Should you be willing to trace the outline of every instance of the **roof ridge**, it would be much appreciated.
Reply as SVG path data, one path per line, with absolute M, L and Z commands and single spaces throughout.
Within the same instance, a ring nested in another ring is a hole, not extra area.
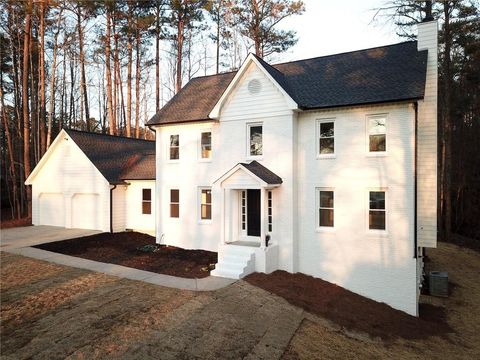
M 113 138 L 130 140 L 137 141 L 142 141 L 146 142 L 153 143 L 156 141 L 154 140 L 142 139 L 138 138 L 134 138 L 121 135 L 116 135 L 106 134 L 94 132 L 90 132 L 81 130 L 71 129 L 64 128 L 64 129 L 67 133 L 71 131 L 74 132 L 84 134 L 101 136 Z

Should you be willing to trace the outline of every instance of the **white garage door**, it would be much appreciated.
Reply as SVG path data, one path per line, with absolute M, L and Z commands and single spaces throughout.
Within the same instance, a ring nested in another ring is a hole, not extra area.
M 62 193 L 41 193 L 39 197 L 39 221 L 40 225 L 64 226 L 65 217 L 64 204 L 64 198 Z
M 91 229 L 97 230 L 101 230 L 100 219 L 100 208 L 99 200 L 100 198 L 98 194 L 84 194 L 78 193 L 73 195 L 72 200 L 72 228 Z

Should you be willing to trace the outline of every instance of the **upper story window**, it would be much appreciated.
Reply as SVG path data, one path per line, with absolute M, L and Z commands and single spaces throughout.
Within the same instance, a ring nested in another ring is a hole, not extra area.
M 170 192 L 170 217 L 175 218 L 179 218 L 179 190 L 177 189 L 171 189 Z
M 385 191 L 369 191 L 369 230 L 386 230 L 386 195 Z
M 320 189 L 317 189 L 318 193 L 317 198 L 318 196 L 318 227 L 334 227 L 334 191 L 330 190 L 324 190 Z
M 179 150 L 180 144 L 179 140 L 179 136 L 178 134 L 176 135 L 170 135 L 170 139 L 169 158 L 171 160 L 178 160 L 179 158 Z
M 369 152 L 386 152 L 386 116 L 380 116 L 371 116 L 367 117 L 367 121 L 368 145 Z
M 204 159 L 211 159 L 212 153 L 212 141 L 211 132 L 202 132 L 201 135 L 200 143 L 201 151 L 201 158 Z
M 248 144 L 248 148 L 249 148 L 248 152 L 249 156 L 259 156 L 263 155 L 263 125 L 260 123 L 253 124 L 247 124 Z
M 318 120 L 318 156 L 330 156 L 335 154 L 335 143 L 334 138 L 335 126 L 334 120 L 330 119 L 326 120 Z
M 142 189 L 142 214 L 151 214 L 151 206 L 152 200 L 151 193 L 151 189 Z

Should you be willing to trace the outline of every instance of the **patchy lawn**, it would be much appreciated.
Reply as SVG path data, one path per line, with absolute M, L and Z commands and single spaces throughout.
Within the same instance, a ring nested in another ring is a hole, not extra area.
M 96 261 L 115 264 L 147 271 L 186 278 L 201 278 L 209 276 L 209 265 L 217 263 L 217 253 L 201 250 L 187 250 L 171 246 L 159 246 L 156 252 L 146 252 L 138 249 L 145 246 L 154 248 L 156 244 L 154 237 L 145 234 L 133 232 L 124 232 L 122 233 L 106 233 L 45 244 L 37 245 L 37 248 L 50 251 Z

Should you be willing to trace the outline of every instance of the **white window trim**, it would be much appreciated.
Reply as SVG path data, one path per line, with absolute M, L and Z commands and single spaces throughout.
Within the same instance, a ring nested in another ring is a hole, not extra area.
M 239 233 L 242 238 L 244 238 L 247 236 L 248 226 L 248 215 L 247 190 L 245 189 L 239 191 Z M 245 196 L 245 207 L 244 205 L 245 211 L 245 229 L 242 229 L 243 222 L 242 219 L 243 212 L 242 199 L 243 193 Z
M 263 122 L 252 122 L 246 124 L 246 159 L 249 160 L 262 160 L 265 153 L 264 142 L 265 144 L 264 133 L 264 126 Z M 256 126 L 261 126 L 262 128 L 262 155 L 251 155 L 250 152 L 250 128 Z
M 180 221 L 181 217 L 181 205 L 180 207 L 181 201 L 181 192 L 179 187 L 170 187 L 172 188 L 168 188 L 168 210 L 167 215 L 168 213 L 168 219 L 171 221 Z M 177 217 L 173 217 L 171 216 L 170 205 L 172 204 L 171 197 L 171 190 L 178 190 L 179 194 L 178 204 L 179 206 L 179 216 Z
M 316 143 L 315 150 L 316 148 L 316 158 L 319 159 L 335 159 L 336 157 L 336 118 L 324 118 L 320 119 L 317 119 L 316 122 L 315 141 Z M 331 121 L 334 125 L 334 150 L 333 154 L 320 154 L 320 127 L 322 123 L 330 123 Z
M 272 234 L 274 229 L 273 224 L 273 194 L 272 190 L 267 190 L 266 193 L 266 202 L 267 216 L 266 227 L 266 231 L 268 234 Z M 269 200 L 271 200 L 271 207 L 269 204 Z M 271 211 L 271 215 L 269 215 L 269 210 Z
M 179 133 L 170 133 L 167 138 L 166 157 L 166 161 L 169 163 L 178 163 L 180 162 L 181 154 L 181 141 L 180 143 L 181 138 Z M 179 158 L 177 159 L 170 159 L 170 146 L 171 136 L 175 136 L 173 135 L 178 135 L 179 139 L 179 144 L 178 148 L 179 152 Z
M 389 120 L 388 113 L 380 113 L 378 114 L 367 114 L 365 120 L 365 125 L 366 153 L 368 157 L 384 157 L 388 155 L 389 143 L 388 129 L 389 125 Z M 370 151 L 369 142 L 370 144 L 369 134 L 370 136 L 369 129 L 369 120 L 373 118 L 380 118 L 385 119 L 385 127 L 386 147 L 386 151 Z
M 203 128 L 205 129 L 200 129 L 198 136 L 198 147 L 197 145 L 198 153 L 198 161 L 201 162 L 205 162 L 207 163 L 212 162 L 213 152 L 213 133 L 211 128 Z M 202 158 L 202 141 L 201 143 L 202 137 L 202 133 L 208 133 L 206 132 L 210 132 L 211 136 L 211 154 L 210 158 Z
M 336 231 L 336 226 L 337 222 L 335 220 L 336 207 L 335 204 L 336 200 L 335 188 L 333 187 L 317 186 L 315 188 L 315 228 L 316 232 L 322 232 L 331 233 Z M 331 227 L 327 226 L 320 226 L 319 221 L 319 212 L 318 214 L 320 207 L 320 191 L 332 191 L 334 194 L 334 208 L 333 206 L 334 214 L 334 226 Z
M 372 236 L 382 237 L 386 237 L 390 234 L 388 233 L 389 227 L 389 207 L 388 198 L 389 196 L 387 187 L 374 187 L 372 188 L 368 188 L 366 192 L 366 229 L 367 235 Z M 385 192 L 385 230 L 375 229 L 370 229 L 369 226 L 370 199 L 370 192 L 378 192 L 381 191 Z
M 201 224 L 212 224 L 213 214 L 212 212 L 212 219 L 202 219 L 201 215 L 202 195 L 202 190 L 208 190 L 212 191 L 212 188 L 207 186 L 200 186 L 199 188 L 198 186 L 197 197 L 197 215 L 198 223 Z M 211 200 L 210 207 L 211 205 L 211 210 L 213 210 L 213 192 L 211 195 Z

